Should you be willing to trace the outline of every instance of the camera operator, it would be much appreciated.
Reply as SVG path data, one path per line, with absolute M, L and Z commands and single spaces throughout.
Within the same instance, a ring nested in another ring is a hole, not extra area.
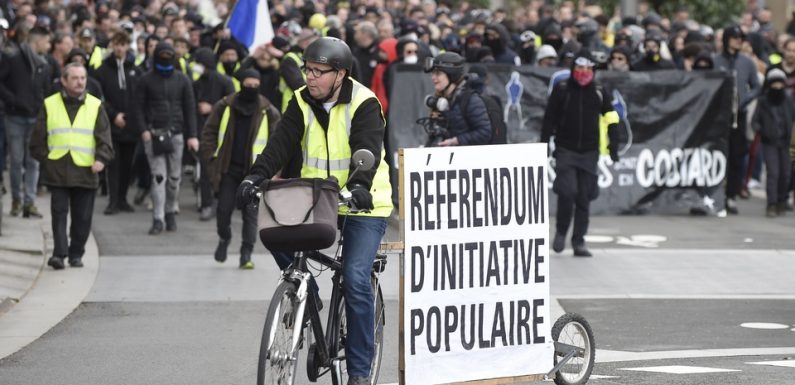
M 491 137 L 491 127 L 485 103 L 476 92 L 467 92 L 464 64 L 464 58 L 455 53 L 446 52 L 426 61 L 424 70 L 431 73 L 435 93 L 426 97 L 426 103 L 431 109 L 431 120 L 436 122 L 443 128 L 437 132 L 432 132 L 430 136 L 441 135 L 443 139 L 435 145 L 440 146 L 475 145 L 489 144 Z

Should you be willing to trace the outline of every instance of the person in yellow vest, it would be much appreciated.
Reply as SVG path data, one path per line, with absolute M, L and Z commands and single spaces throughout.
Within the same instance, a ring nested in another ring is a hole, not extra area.
M 81 64 L 71 63 L 64 67 L 61 78 L 63 90 L 44 99 L 44 107 L 38 116 L 30 147 L 31 154 L 41 163 L 40 182 L 48 187 L 51 194 L 52 229 L 54 241 L 53 254 L 47 264 L 57 270 L 63 269 L 67 258 L 71 267 L 83 267 L 82 258 L 91 227 L 95 196 L 99 181 L 98 175 L 114 157 L 109 119 L 100 99 L 86 93 L 87 71 Z M 67 240 L 67 218 L 71 208 L 70 240 Z
M 221 74 L 231 78 L 236 92 L 240 91 L 240 83 L 235 76 L 235 74 L 240 68 L 240 55 L 235 45 L 229 40 L 225 40 L 220 43 L 217 53 L 218 57 L 217 71 Z
M 89 56 L 88 64 L 87 66 L 91 72 L 100 67 L 106 55 L 106 50 L 96 44 L 96 36 L 93 30 L 89 28 L 84 28 L 80 31 L 78 43 L 79 47 L 86 51 Z
M 238 72 L 238 79 L 241 84 L 241 91 L 223 98 L 215 104 L 202 131 L 200 153 L 208 175 L 218 201 L 216 218 L 217 232 L 220 239 L 214 255 L 216 262 L 225 262 L 227 255 L 227 249 L 232 238 L 231 219 L 235 206 L 235 197 L 236 189 L 248 172 L 255 159 L 264 149 L 270 134 L 280 119 L 279 111 L 263 96 L 259 95 L 260 74 L 251 68 Z M 245 207 L 242 211 L 243 222 L 242 243 L 240 250 L 240 269 L 251 269 L 255 266 L 250 260 L 257 234 L 257 211 L 252 207 Z
M 303 53 L 304 69 L 308 84 L 296 92 L 282 117 L 279 127 L 270 138 L 266 150 L 258 157 L 249 174 L 238 187 L 237 204 L 244 207 L 255 188 L 281 171 L 283 177 L 324 178 L 335 177 L 342 188 L 351 192 L 355 206 L 368 212 L 350 214 L 347 207 L 340 208 L 340 222 L 344 221 L 343 268 L 343 281 L 346 304 L 347 329 L 346 362 L 349 375 L 349 384 L 369 384 L 370 368 L 374 350 L 373 340 L 374 304 L 370 281 L 370 275 L 375 256 L 393 209 L 387 163 L 383 160 L 384 154 L 383 142 L 385 122 L 379 101 L 373 92 L 349 76 L 354 62 L 350 49 L 343 41 L 332 37 L 323 37 L 308 46 Z M 348 180 L 353 167 L 350 160 L 351 154 L 360 149 L 367 149 L 376 155 L 377 160 L 371 170 L 358 172 Z M 280 268 L 285 269 L 292 260 L 291 255 L 277 252 L 273 256 Z M 302 159 L 299 171 L 293 170 L 292 159 Z

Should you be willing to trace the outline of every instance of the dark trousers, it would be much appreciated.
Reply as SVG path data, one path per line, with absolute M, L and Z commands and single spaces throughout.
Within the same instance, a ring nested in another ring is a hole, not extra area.
M 783 203 L 787 201 L 789 186 L 789 180 L 792 168 L 790 159 L 789 150 L 787 146 L 778 147 L 773 145 L 762 144 L 765 164 L 767 172 L 767 181 L 766 186 L 767 200 L 768 204 L 772 204 Z
M 133 172 L 132 167 L 136 149 L 136 142 L 121 142 L 114 140 L 113 143 L 115 155 L 108 167 L 107 171 L 109 196 L 109 206 L 114 207 L 127 203 L 127 194 Z
M 152 180 L 151 172 L 143 143 L 140 139 L 136 146 L 133 163 L 133 173 L 137 180 L 137 185 L 140 189 L 149 190 L 151 186 Z
M 748 153 L 748 141 L 745 135 L 745 114 L 740 114 L 737 129 L 731 129 L 729 136 L 729 147 L 726 186 L 726 195 L 727 199 L 735 199 L 744 186 L 745 168 L 745 157 Z
M 204 208 L 209 207 L 212 205 L 214 197 L 213 196 L 213 192 L 207 165 L 206 161 L 200 159 L 200 173 L 199 186 L 201 202 L 201 207 Z
M 244 176 L 237 177 L 228 174 L 224 174 L 220 182 L 218 196 L 218 204 L 216 218 L 217 232 L 220 238 L 227 241 L 232 238 L 231 223 L 231 217 L 235 209 L 235 197 L 238 186 L 242 181 Z M 257 209 L 248 204 L 242 212 L 243 222 L 241 251 L 252 251 L 257 234 Z
M 82 257 L 85 251 L 85 245 L 91 230 L 92 219 L 96 189 L 90 189 L 74 187 L 67 188 L 63 187 L 50 187 L 51 199 L 52 228 L 54 241 L 53 255 L 63 257 L 68 256 L 69 259 L 78 259 Z M 71 209 L 71 225 L 69 231 L 69 242 L 67 238 L 67 217 Z
M 556 216 L 556 230 L 558 234 L 565 235 L 570 227 L 573 217 L 574 225 L 571 241 L 573 246 L 580 246 L 585 244 L 584 237 L 587 232 L 589 224 L 589 214 L 590 202 L 598 196 L 597 176 L 595 166 L 598 160 L 598 153 L 594 151 L 585 153 L 578 153 L 562 149 L 556 149 L 556 178 L 552 188 L 558 196 L 558 202 Z

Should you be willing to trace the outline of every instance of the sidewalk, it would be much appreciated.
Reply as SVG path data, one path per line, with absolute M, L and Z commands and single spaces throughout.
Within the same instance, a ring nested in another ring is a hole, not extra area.
M 11 196 L 10 192 L 2 197 L 2 235 L 0 235 L 0 359 L 8 356 L 34 341 L 67 316 L 81 303 L 88 293 L 96 277 L 98 269 L 98 252 L 96 243 L 92 234 L 87 244 L 84 259 L 85 267 L 81 269 L 66 269 L 62 271 L 54 271 L 45 264 L 52 251 L 52 238 L 50 212 L 50 198 L 47 192 L 36 198 L 36 205 L 44 216 L 41 220 L 10 216 Z

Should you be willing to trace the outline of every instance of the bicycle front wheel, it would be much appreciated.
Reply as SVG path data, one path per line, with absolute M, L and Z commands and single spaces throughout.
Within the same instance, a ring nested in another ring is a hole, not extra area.
M 589 324 L 581 315 L 574 313 L 566 313 L 557 320 L 553 326 L 552 331 L 552 339 L 558 343 L 567 345 L 566 348 L 574 348 L 579 349 L 580 353 L 573 355 L 559 370 L 556 374 L 554 382 L 559 385 L 578 385 L 585 384 L 588 380 L 594 367 L 595 353 L 595 346 L 593 333 Z M 554 357 L 555 366 L 565 356 L 565 352 L 556 350 Z
M 374 355 L 371 364 L 369 384 L 376 385 L 379 376 L 381 359 L 383 354 L 383 330 L 385 322 L 385 313 L 382 293 L 376 277 L 372 277 L 371 281 L 374 297 L 375 304 L 374 331 Z M 345 298 L 340 299 L 339 306 L 335 310 L 339 321 L 336 327 L 331 332 L 333 333 L 331 351 L 336 354 L 335 357 L 341 357 L 345 355 L 345 349 L 347 337 L 347 326 L 345 310 Z M 332 376 L 333 385 L 343 385 L 347 384 L 348 378 L 348 374 L 345 360 L 339 360 L 340 373 L 339 377 L 335 372 Z
M 261 341 L 257 375 L 257 385 L 291 385 L 295 382 L 298 355 L 300 344 L 300 335 L 303 327 L 302 320 L 296 319 L 299 303 L 296 292 L 298 288 L 291 282 L 282 282 L 275 291 L 269 307 Z

